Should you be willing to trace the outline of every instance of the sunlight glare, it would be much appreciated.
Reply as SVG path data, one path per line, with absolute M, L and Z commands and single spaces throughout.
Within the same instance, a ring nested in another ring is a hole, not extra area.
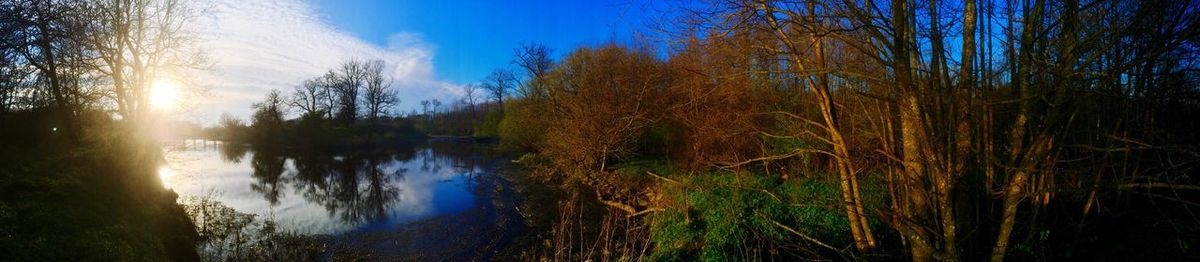
M 169 187 L 169 183 L 170 179 L 173 175 L 173 171 L 169 167 L 164 165 L 159 167 L 157 172 L 161 181 L 162 182 L 164 187 Z
M 167 109 L 173 107 L 180 102 L 182 97 L 180 88 L 178 84 L 170 80 L 161 79 L 156 81 L 155 81 L 151 87 L 149 100 L 153 108 L 158 109 Z

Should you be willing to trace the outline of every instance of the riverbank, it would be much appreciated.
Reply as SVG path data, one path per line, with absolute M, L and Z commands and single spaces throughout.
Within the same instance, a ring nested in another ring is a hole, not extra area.
M 72 145 L 56 134 L 26 136 L 20 134 L 30 134 L 53 129 L 37 121 L 30 121 L 23 127 L 34 131 L 16 133 L 13 126 L 7 129 L 0 144 L 0 193 L 0 252 L 7 261 L 199 261 L 194 248 L 196 233 L 181 207 L 176 202 L 176 195 L 162 187 L 156 168 L 161 158 L 156 147 L 138 147 L 145 144 L 128 135 L 113 124 L 97 125 L 83 142 Z

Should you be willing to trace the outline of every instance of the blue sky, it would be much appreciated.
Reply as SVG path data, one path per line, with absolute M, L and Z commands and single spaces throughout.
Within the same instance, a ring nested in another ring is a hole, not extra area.
M 179 118 L 204 123 L 213 123 L 224 113 L 245 119 L 251 114 L 250 106 L 272 90 L 279 90 L 287 94 L 303 80 L 318 76 L 350 58 L 384 60 L 401 102 L 393 113 L 406 112 L 418 107 L 420 100 L 437 99 L 449 104 L 461 98 L 464 85 L 478 82 L 495 68 L 511 66 L 512 50 L 523 43 L 537 42 L 552 47 L 557 58 L 580 46 L 595 45 L 611 41 L 629 43 L 636 33 L 654 35 L 653 26 L 663 7 L 648 1 L 623 0 L 601 1 L 406 1 L 360 0 L 196 0 L 189 2 L 207 11 L 192 24 L 199 39 L 198 44 L 212 61 L 212 67 L 180 73 L 172 77 L 195 90 L 175 114 Z
M 360 0 L 314 0 L 316 8 L 329 23 L 366 41 L 379 45 L 387 45 L 392 36 L 398 34 L 413 34 L 434 47 L 436 54 L 433 59 L 435 70 L 442 79 L 457 83 L 476 82 L 495 68 L 507 65 L 512 57 L 512 49 L 522 43 L 537 42 L 552 47 L 557 55 L 565 54 L 575 47 L 613 41 L 628 42 L 634 30 L 646 31 L 657 14 L 649 3 L 642 1 L 618 0 L 610 1 L 415 1 Z

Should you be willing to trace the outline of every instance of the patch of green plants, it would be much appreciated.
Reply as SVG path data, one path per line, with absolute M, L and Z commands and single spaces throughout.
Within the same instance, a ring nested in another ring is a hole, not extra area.
M 841 202 L 840 189 L 835 179 L 793 179 L 787 180 L 755 174 L 719 171 L 710 173 L 675 177 L 678 183 L 666 185 L 663 193 L 668 204 L 664 211 L 652 215 L 648 221 L 654 246 L 652 259 L 664 261 L 689 260 L 723 261 L 751 259 L 780 253 L 783 246 L 810 246 L 814 249 L 820 248 L 790 232 L 785 226 L 836 247 L 842 247 L 852 244 L 847 219 Z M 863 184 L 863 197 L 869 208 L 881 205 L 884 196 L 881 186 Z M 872 228 L 884 228 L 875 218 Z

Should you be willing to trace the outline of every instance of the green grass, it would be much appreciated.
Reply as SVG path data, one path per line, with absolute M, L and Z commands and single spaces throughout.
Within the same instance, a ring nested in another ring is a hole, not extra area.
M 852 244 L 847 219 L 840 200 L 840 190 L 835 179 L 819 180 L 782 179 L 754 174 L 736 174 L 727 170 L 700 174 L 671 176 L 680 183 L 664 183 L 665 211 L 654 214 L 647 221 L 650 225 L 651 239 L 654 243 L 652 260 L 667 261 L 693 260 L 718 261 L 743 260 L 787 252 L 798 244 L 814 250 L 820 250 L 775 223 L 783 224 L 836 247 L 842 247 Z M 863 190 L 868 209 L 880 206 L 885 196 L 881 185 L 864 183 Z M 874 218 L 872 227 L 882 230 L 885 226 Z
M 30 147 L 0 146 L 0 192 L 4 192 L 0 198 L 0 253 L 9 261 L 143 261 L 196 260 L 193 242 L 195 234 L 182 210 L 175 202 L 175 195 L 163 189 L 155 174 L 157 165 L 157 152 L 141 150 L 125 144 L 126 140 L 109 140 L 89 143 L 85 146 L 67 146 L 51 141 Z

